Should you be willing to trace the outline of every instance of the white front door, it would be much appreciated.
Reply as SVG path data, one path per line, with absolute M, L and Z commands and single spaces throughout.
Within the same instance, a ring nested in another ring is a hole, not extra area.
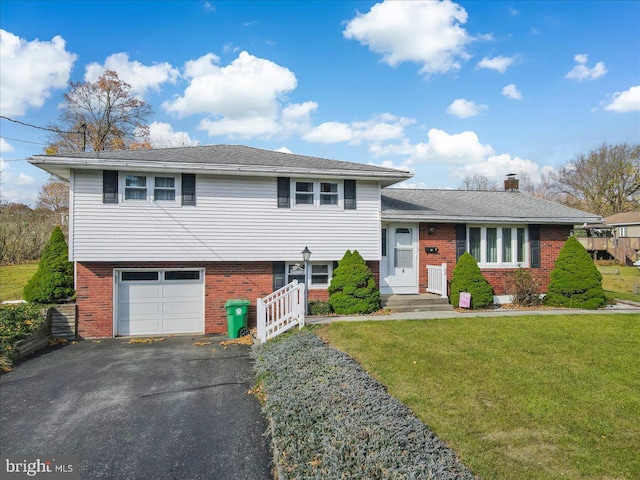
M 386 263 L 385 268 L 381 268 L 381 293 L 411 294 L 418 293 L 418 226 L 413 224 L 390 224 L 385 227 L 387 237 L 386 248 L 386 256 L 382 255 L 382 262 Z

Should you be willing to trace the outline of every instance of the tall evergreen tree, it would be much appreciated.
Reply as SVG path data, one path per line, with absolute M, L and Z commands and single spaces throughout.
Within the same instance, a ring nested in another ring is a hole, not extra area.
M 357 250 L 351 251 L 347 250 L 342 259 L 338 262 L 338 266 L 334 272 L 328 290 L 330 294 L 329 302 L 335 313 L 342 314 L 363 314 L 375 312 L 380 308 L 380 294 L 373 275 L 366 263 Z
M 547 305 L 576 308 L 595 309 L 604 306 L 606 300 L 602 284 L 602 275 L 597 269 L 590 255 L 577 239 L 572 236 L 567 241 L 561 250 L 550 275 L 551 279 L 545 299 Z
M 45 247 L 36 272 L 23 289 L 23 299 L 35 303 L 54 303 L 73 295 L 73 264 L 68 259 L 68 246 L 60 227 L 56 225 L 48 242 Z
M 474 309 L 487 307 L 493 303 L 493 288 L 484 277 L 474 257 L 466 251 L 458 260 L 453 272 L 450 295 L 451 304 L 455 306 L 459 306 L 460 292 L 467 292 L 471 294 L 471 308 Z

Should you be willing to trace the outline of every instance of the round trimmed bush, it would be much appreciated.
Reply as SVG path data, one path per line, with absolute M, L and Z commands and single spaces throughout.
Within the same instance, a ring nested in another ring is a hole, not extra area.
M 68 246 L 60 227 L 56 225 L 48 242 L 45 247 L 36 272 L 23 289 L 23 298 L 29 302 L 36 303 L 54 303 L 72 296 L 74 292 L 73 285 L 73 263 L 68 261 Z
M 555 306 L 590 309 L 596 309 L 605 305 L 606 300 L 602 284 L 602 275 L 597 269 L 590 255 L 578 240 L 572 236 L 566 242 L 560 252 L 550 275 L 550 281 L 544 304 Z
M 377 311 L 380 307 L 380 294 L 373 275 L 366 263 L 357 250 L 351 251 L 347 250 L 342 259 L 338 262 L 338 266 L 334 271 L 328 290 L 330 294 L 329 303 L 336 314 L 365 314 Z
M 453 271 L 451 286 L 450 300 L 452 305 L 459 306 L 460 292 L 467 292 L 471 294 L 471 308 L 474 309 L 487 307 L 493 303 L 493 288 L 485 279 L 474 257 L 466 251 L 459 259 Z

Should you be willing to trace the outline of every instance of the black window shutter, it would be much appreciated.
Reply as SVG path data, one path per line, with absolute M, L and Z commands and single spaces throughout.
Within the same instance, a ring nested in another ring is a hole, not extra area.
M 466 251 L 466 224 L 456 224 L 456 262 Z
M 196 193 L 196 187 L 195 174 L 182 174 L 182 185 L 181 189 L 182 199 L 182 205 L 195 205 Z
M 277 204 L 278 208 L 290 208 L 290 179 L 287 177 L 277 177 Z
M 356 209 L 356 180 L 344 180 L 344 209 Z
M 118 172 L 111 170 L 103 170 L 103 203 L 118 203 Z
M 285 286 L 286 282 L 285 269 L 285 262 L 272 262 L 273 276 L 273 292 Z
M 531 268 L 540 268 L 541 264 L 541 255 L 540 232 L 540 225 L 529 225 L 529 232 L 530 254 L 530 264 Z

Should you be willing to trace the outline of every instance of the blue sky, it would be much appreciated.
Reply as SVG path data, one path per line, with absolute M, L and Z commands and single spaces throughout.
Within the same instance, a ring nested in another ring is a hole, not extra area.
M 2 0 L 0 7 L 0 107 L 5 117 L 42 127 L 56 121 L 68 81 L 94 80 L 106 69 L 116 70 L 155 110 L 150 122 L 154 146 L 233 143 L 303 154 L 408 169 L 415 175 L 406 185 L 429 188 L 457 188 L 466 175 L 481 174 L 499 182 L 506 173 L 527 174 L 533 181 L 602 143 L 640 142 L 640 1 L 469 2 L 265 1 L 177 1 L 173 2 L 23 1 Z M 33 204 L 47 174 L 27 164 L 24 158 L 41 153 L 47 138 L 46 132 L 1 119 L 0 123 L 2 170 L 2 200 Z

